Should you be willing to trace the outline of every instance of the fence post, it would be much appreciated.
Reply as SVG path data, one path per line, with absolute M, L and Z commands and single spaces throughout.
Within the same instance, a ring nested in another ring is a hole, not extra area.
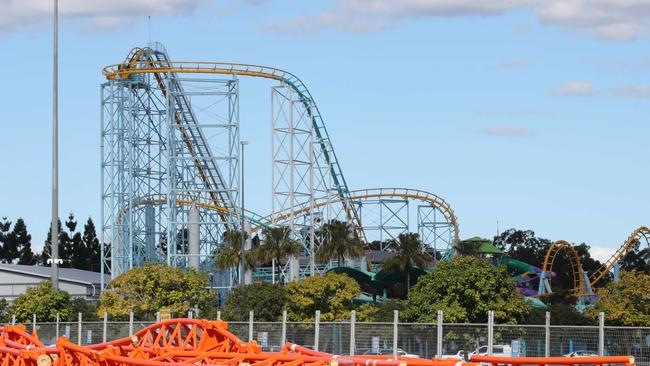
M 399 312 L 398 310 L 394 310 L 393 331 L 393 357 L 397 357 L 397 351 L 398 345 L 397 347 L 398 337 L 398 330 Z
M 161 320 L 161 315 L 159 310 L 156 314 L 156 321 L 158 324 Z
M 545 357 L 549 357 L 550 355 L 550 322 L 551 318 L 550 316 L 550 312 L 547 311 L 545 314 L 545 354 L 544 352 Z
M 55 326 L 56 334 L 56 339 L 60 338 L 59 337 L 60 329 L 60 316 L 58 312 L 57 311 L 56 318 L 56 328 Z
M 494 334 L 493 330 L 494 324 L 494 312 L 492 311 L 488 311 L 488 356 L 492 356 L 493 354 L 493 343 L 494 339 L 493 338 Z
M 254 311 L 251 310 L 249 313 L 249 342 L 253 341 L 254 339 L 253 333 L 254 329 L 253 330 L 254 315 Z
M 219 309 L 217 312 L 217 320 L 221 320 L 221 312 Z
M 283 310 L 282 315 L 282 321 L 281 340 L 281 347 L 282 345 L 283 347 L 287 340 L 287 311 L 285 310 Z
M 598 353 L 600 357 L 604 356 L 604 351 L 605 347 L 604 342 L 604 330 L 605 316 L 604 312 L 600 312 L 599 315 L 599 332 L 598 349 Z
M 443 317 L 444 315 L 442 310 L 438 310 L 437 313 L 437 337 L 436 342 L 437 340 L 436 357 L 438 358 L 442 358 L 443 351 L 442 346 L 443 348 Z
M 188 310 L 188 314 L 187 315 L 189 319 L 192 319 L 193 317 L 193 312 L 192 310 Z
M 32 331 L 34 332 L 36 329 L 36 315 L 34 312 L 32 319 Z
M 356 339 L 355 341 L 356 314 L 356 311 L 352 309 L 351 313 L 350 326 L 350 345 L 349 354 L 353 356 L 354 355 Z
M 320 323 L 320 310 L 316 310 L 315 317 L 315 324 L 314 343 L 314 350 L 317 351 L 319 350 L 319 343 Z
M 108 316 L 107 312 L 104 312 L 103 317 L 103 331 L 102 338 L 104 343 L 107 342 L 107 326 Z
M 12 325 L 15 325 L 16 323 L 16 315 L 14 315 L 16 314 L 12 315 Z
M 78 338 L 77 336 L 78 345 L 82 345 L 82 313 L 80 312 L 78 312 Z
M 131 337 L 134 333 L 134 314 L 132 310 L 129 315 L 129 334 Z

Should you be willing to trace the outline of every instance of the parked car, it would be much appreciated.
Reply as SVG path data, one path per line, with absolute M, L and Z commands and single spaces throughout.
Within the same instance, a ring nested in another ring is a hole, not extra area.
M 493 345 L 492 352 L 492 356 L 498 356 L 511 357 L 512 353 L 511 345 L 502 344 L 500 345 Z M 488 355 L 488 346 L 481 346 L 470 354 L 471 359 L 471 355 Z
M 368 349 L 359 349 L 358 351 L 357 349 L 357 354 L 370 355 L 392 355 L 393 353 L 393 349 L 381 349 L 374 351 L 376 350 Z M 406 352 L 402 349 L 401 348 L 397 348 L 397 356 L 400 357 L 419 358 L 419 355 L 415 354 L 410 354 Z
M 571 352 L 567 354 L 563 355 L 563 357 L 594 357 L 599 355 L 595 352 L 586 350 L 581 350 L 583 351 L 577 351 Z
M 467 351 L 463 350 L 459 350 L 457 353 L 451 354 L 444 354 L 440 357 L 444 359 L 449 359 L 449 358 L 453 359 L 457 359 L 464 360 L 467 355 Z

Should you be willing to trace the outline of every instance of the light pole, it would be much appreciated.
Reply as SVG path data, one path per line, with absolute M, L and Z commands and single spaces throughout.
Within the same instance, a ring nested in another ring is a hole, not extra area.
M 53 42 L 53 116 L 52 139 L 52 208 L 51 241 L 52 286 L 57 291 L 59 287 L 59 276 L 58 263 L 59 259 L 58 246 L 59 242 L 58 233 L 58 0 L 54 0 L 54 22 L 53 31 L 54 35 Z
M 240 284 L 245 286 L 245 242 L 246 238 L 245 223 L 245 211 L 244 188 L 244 172 L 245 174 L 244 163 L 245 162 L 244 155 L 245 147 L 249 142 L 245 140 L 240 141 L 241 149 L 241 210 L 241 247 L 240 270 Z

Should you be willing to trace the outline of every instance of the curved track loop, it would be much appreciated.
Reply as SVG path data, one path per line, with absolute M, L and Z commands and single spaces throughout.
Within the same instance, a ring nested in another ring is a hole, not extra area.
M 86 346 L 76 345 L 63 336 L 56 343 L 56 347 L 43 347 L 36 334 L 31 335 L 25 332 L 25 326 L 8 326 L 0 329 L 0 365 L 5 366 L 178 366 L 209 365 L 242 366 L 336 366 L 340 364 L 352 366 L 458 366 L 458 360 L 433 360 L 383 356 L 337 356 L 286 343 L 281 352 L 262 352 L 260 347 L 254 342 L 246 343 L 227 331 L 227 324 L 223 322 L 191 319 L 173 319 L 147 327 L 131 337 L 104 343 Z
M 592 288 L 613 268 L 616 263 L 620 261 L 629 253 L 635 249 L 635 245 L 640 239 L 644 239 L 650 246 L 650 229 L 644 226 L 638 228 L 630 235 L 619 249 L 598 269 L 589 276 L 589 280 Z
M 553 243 L 546 254 L 542 269 L 543 272 L 547 273 L 552 271 L 553 264 L 558 254 L 563 251 L 569 255 L 573 277 L 573 291 L 575 296 L 581 296 L 586 295 L 585 290 L 584 275 L 582 265 L 581 265 L 579 256 L 575 248 L 569 242 L 562 240 L 560 240 Z M 547 278 L 550 284 L 551 279 Z
M 584 280 L 584 272 L 577 253 L 573 245 L 563 240 L 553 242 L 546 254 L 543 266 L 543 272 L 551 272 L 555 258 L 560 251 L 566 251 L 571 258 L 572 271 L 574 282 L 573 291 L 576 296 L 593 295 L 587 292 L 587 287 Z M 612 268 L 628 254 L 634 250 L 636 245 L 639 240 L 644 239 L 650 246 L 650 229 L 644 226 L 642 226 L 633 231 L 625 241 L 609 259 L 600 267 L 589 276 L 589 284 L 592 291 L 596 288 L 600 281 L 610 272 Z
M 353 202 L 365 199 L 374 198 L 402 198 L 419 200 L 439 209 L 454 227 L 454 243 L 458 242 L 459 238 L 459 231 L 457 218 L 451 206 L 442 198 L 432 193 L 416 189 L 402 188 L 371 188 L 365 189 L 350 191 L 350 198 Z M 321 197 L 314 200 L 314 202 L 306 202 L 287 210 L 275 213 L 265 217 L 260 216 L 247 210 L 247 217 L 250 222 L 256 225 L 253 230 L 268 226 L 273 222 L 281 222 L 287 218 L 305 215 L 313 208 L 320 208 L 331 204 L 340 202 L 340 197 L 335 195 L 327 197 Z M 177 204 L 190 206 L 194 205 L 205 209 L 218 211 L 223 214 L 227 213 L 226 209 L 220 205 L 216 205 L 210 200 L 201 196 L 187 195 L 177 195 Z M 146 204 L 163 205 L 167 203 L 166 195 L 154 195 L 143 199 L 138 204 L 141 206 Z M 123 212 L 127 210 L 126 207 Z
M 350 191 L 350 195 L 352 202 L 370 198 L 404 198 L 418 200 L 427 203 L 440 210 L 454 227 L 454 243 L 458 242 L 458 223 L 454 212 L 450 205 L 444 200 L 435 194 L 420 190 L 405 188 L 370 188 L 365 189 Z M 284 211 L 274 213 L 266 217 L 267 222 L 281 222 L 290 217 L 300 216 L 308 213 L 312 208 L 317 208 L 338 202 L 338 197 L 329 196 L 331 197 L 323 197 L 315 199 L 314 202 L 306 202 Z

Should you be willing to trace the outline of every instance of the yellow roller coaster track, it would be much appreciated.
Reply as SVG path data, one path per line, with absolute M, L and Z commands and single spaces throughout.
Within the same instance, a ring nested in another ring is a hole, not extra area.
M 585 295 L 585 287 L 583 270 L 578 253 L 577 252 L 573 245 L 564 240 L 560 240 L 553 243 L 546 254 L 542 268 L 545 273 L 551 272 L 555 259 L 560 252 L 564 251 L 569 254 L 573 277 L 573 291 L 576 296 L 581 296 Z M 550 286 L 551 279 L 549 276 L 548 280 Z
M 555 258 L 559 252 L 564 251 L 570 256 L 574 283 L 573 288 L 574 294 L 577 296 L 594 295 L 592 293 L 588 293 L 584 278 L 584 272 L 577 252 L 574 246 L 564 240 L 560 240 L 553 243 L 547 252 L 543 266 L 543 272 L 551 272 Z M 613 267 L 629 253 L 635 249 L 635 245 L 641 239 L 645 239 L 650 246 L 650 229 L 644 226 L 635 230 L 606 262 L 589 276 L 589 284 L 592 291 L 607 274 L 611 271 Z
M 437 195 L 422 190 L 403 188 L 374 188 L 350 191 L 351 199 L 355 201 L 374 198 L 400 198 L 417 200 L 428 204 L 439 209 L 454 228 L 454 235 L 453 239 L 454 245 L 458 240 L 459 231 L 457 219 L 454 212 L 449 204 Z M 264 223 L 281 222 L 290 217 L 305 215 L 311 210 L 315 209 L 339 202 L 341 198 L 337 195 L 333 195 L 329 197 L 323 197 L 315 199 L 313 203 L 309 202 L 296 206 L 291 209 L 275 213 L 266 217 L 256 217 L 255 222 L 257 225 L 253 230 L 259 229 Z M 222 214 L 228 214 L 227 210 L 223 207 L 212 203 L 211 200 L 204 197 L 189 195 L 177 195 L 176 203 L 180 205 L 190 206 L 194 205 L 209 210 L 217 211 Z M 155 195 L 142 199 L 138 205 L 162 205 L 167 203 L 167 198 L 163 195 Z M 251 211 L 248 215 L 254 215 Z M 127 211 L 126 207 L 123 211 Z
M 650 244 L 650 229 L 644 226 L 643 226 L 636 229 L 626 240 L 620 248 L 598 269 L 591 274 L 589 278 L 592 288 L 613 268 L 616 263 L 620 261 L 629 253 L 634 250 L 636 242 L 643 238 Z

